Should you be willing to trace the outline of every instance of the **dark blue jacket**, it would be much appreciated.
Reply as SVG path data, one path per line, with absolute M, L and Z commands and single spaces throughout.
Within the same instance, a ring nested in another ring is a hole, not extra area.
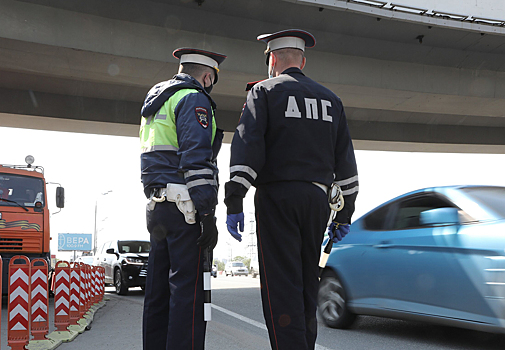
M 141 156 L 141 176 L 146 196 L 149 197 L 152 189 L 165 187 L 167 183 L 187 184 L 189 192 L 197 210 L 201 214 L 206 214 L 212 211 L 217 203 L 218 181 L 218 173 L 216 158 L 221 146 L 223 134 L 221 130 L 216 130 L 214 116 L 215 103 L 203 89 L 199 82 L 189 75 L 183 73 L 175 75 L 172 79 L 155 85 L 148 93 L 141 111 L 142 117 L 146 119 L 142 122 L 152 127 L 157 123 L 159 127 L 158 132 L 153 138 L 166 138 L 169 132 L 160 135 L 159 130 L 168 130 L 166 123 L 173 116 L 176 132 L 176 140 L 171 140 L 171 145 L 178 145 L 168 147 L 160 146 L 144 147 Z M 185 88 L 192 92 L 185 95 L 165 114 L 160 114 L 160 109 L 177 93 Z M 143 140 L 144 124 L 140 131 L 141 141 Z
M 336 216 L 340 223 L 349 223 L 354 209 L 354 203 L 358 190 L 358 182 L 357 169 L 352 142 L 349 132 L 342 102 L 332 91 L 305 76 L 299 68 L 289 68 L 277 77 L 258 82 L 249 92 L 231 145 L 230 181 L 225 186 L 225 200 L 229 213 L 241 211 L 241 200 L 251 185 L 255 186 L 280 181 L 293 181 L 316 182 L 329 186 L 335 180 L 340 184 L 344 192 L 345 208 Z

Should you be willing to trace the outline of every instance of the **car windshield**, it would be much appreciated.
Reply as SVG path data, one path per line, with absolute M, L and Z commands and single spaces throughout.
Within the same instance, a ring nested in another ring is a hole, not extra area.
M 233 265 L 231 266 L 236 267 L 242 267 L 245 265 L 241 262 L 235 262 L 231 264 Z
M 119 241 L 118 244 L 119 252 L 122 253 L 148 253 L 150 249 L 150 242 L 144 241 Z
M 34 207 L 36 202 L 41 202 L 44 207 L 44 184 L 42 179 L 19 175 L 15 175 L 4 173 L 0 173 L 0 198 L 8 200 L 9 201 L 0 200 L 0 206 L 16 206 L 16 203 L 28 207 Z
M 498 218 L 505 219 L 505 188 L 501 187 L 469 187 L 461 190 L 476 203 L 480 206 L 484 207 L 493 212 Z

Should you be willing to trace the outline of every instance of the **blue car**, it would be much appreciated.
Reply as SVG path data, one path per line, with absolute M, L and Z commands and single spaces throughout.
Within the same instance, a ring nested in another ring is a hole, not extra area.
M 505 333 L 505 187 L 475 186 L 453 186 L 428 188 L 405 194 L 381 205 L 355 221 L 351 226 L 351 232 L 340 242 L 334 245 L 321 278 L 318 297 L 318 311 L 325 323 L 332 328 L 346 328 L 352 325 L 357 315 L 369 315 L 428 322 L 496 333 Z

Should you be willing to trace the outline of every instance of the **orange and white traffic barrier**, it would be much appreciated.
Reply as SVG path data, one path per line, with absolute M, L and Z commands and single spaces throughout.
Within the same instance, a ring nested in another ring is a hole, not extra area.
M 94 266 L 89 265 L 88 275 L 89 279 L 88 281 L 89 285 L 89 310 L 94 304 L 94 296 L 95 292 L 94 287 Z
M 85 312 L 87 312 L 90 308 L 91 304 L 90 295 L 91 297 L 90 288 L 91 284 L 90 283 L 90 266 L 86 264 L 85 267 L 85 281 L 86 286 L 85 290 L 86 290 L 85 296 L 86 294 Z
M 9 265 L 9 288 L 8 296 L 9 300 L 8 313 L 8 345 L 13 350 L 24 350 L 29 341 L 30 333 L 30 274 L 30 260 L 25 256 L 18 255 L 11 258 Z
M 95 287 L 96 283 L 95 282 L 95 275 L 96 267 L 94 266 L 90 266 L 90 306 L 93 306 L 95 303 L 95 293 L 96 295 Z
M 97 265 L 95 272 L 96 280 L 95 287 L 96 299 L 96 303 L 100 303 L 101 299 L 101 267 L 98 267 Z
M 56 331 L 49 334 L 48 338 L 56 342 L 68 342 L 74 340 L 79 333 L 79 330 L 71 329 L 70 322 L 70 308 L 71 286 L 70 282 L 71 274 L 71 265 L 66 261 L 58 261 L 55 266 L 55 272 L 54 276 L 55 281 L 54 314 L 54 324 L 56 328 Z
M 86 287 L 85 268 L 85 264 L 83 263 L 79 263 L 80 269 L 80 283 L 79 304 L 79 315 L 82 319 L 87 310 L 85 309 L 86 305 Z
M 0 256 L 0 294 L 2 290 L 3 268 L 3 261 L 1 255 Z M 2 299 L 0 296 L 0 312 L 1 314 L 2 306 Z M 1 328 L 1 316 L 0 318 L 0 330 Z M 0 345 L 1 343 L 1 333 L 0 335 Z
M 103 267 L 99 267 L 100 273 L 100 301 L 103 301 L 105 292 L 105 270 Z
M 94 266 L 92 267 L 93 271 L 93 304 L 97 304 L 99 301 L 99 270 L 97 266 Z
M 79 306 L 80 302 L 80 264 L 74 262 L 70 270 L 70 324 L 77 325 L 80 318 Z
M 55 322 L 56 331 L 67 331 L 67 328 L 70 324 L 70 266 L 68 262 L 64 261 L 60 261 L 56 263 L 55 270 L 55 295 L 54 300 Z
M 31 333 L 33 337 L 33 340 L 45 340 L 49 330 L 48 313 L 48 265 L 46 260 L 42 259 L 34 259 L 31 263 Z
M 98 267 L 98 276 L 97 280 L 98 286 L 97 290 L 98 296 L 98 302 L 100 303 L 103 299 L 104 289 L 103 282 L 103 278 L 102 267 Z

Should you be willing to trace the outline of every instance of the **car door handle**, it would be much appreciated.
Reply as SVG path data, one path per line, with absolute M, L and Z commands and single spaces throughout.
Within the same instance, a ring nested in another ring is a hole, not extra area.
M 393 243 L 392 245 L 390 241 L 381 241 L 380 243 L 373 246 L 374 248 L 383 249 L 389 248 L 393 247 Z

